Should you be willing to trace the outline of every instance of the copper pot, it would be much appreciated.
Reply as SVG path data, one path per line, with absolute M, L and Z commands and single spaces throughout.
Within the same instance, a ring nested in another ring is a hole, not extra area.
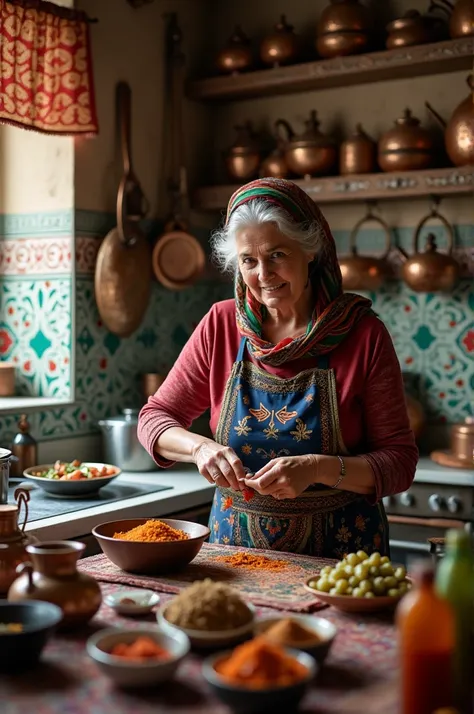
M 437 41 L 443 36 L 444 22 L 439 18 L 427 15 L 422 15 L 416 10 L 409 10 L 401 17 L 389 23 L 387 27 L 388 36 L 386 40 L 386 45 L 387 49 L 418 45 Z
M 234 30 L 226 45 L 218 54 L 216 60 L 217 68 L 224 73 L 236 74 L 251 68 L 253 63 L 253 55 L 250 41 L 240 26 L 241 25 L 237 25 Z
M 337 146 L 333 139 L 319 132 L 319 123 L 316 110 L 312 110 L 309 118 L 305 123 L 306 129 L 302 134 L 290 139 L 285 148 L 285 157 L 289 168 L 293 173 L 306 177 L 329 174 L 333 171 L 337 162 Z
M 49 541 L 26 546 L 31 562 L 22 563 L 16 570 L 20 575 L 13 583 L 8 592 L 8 601 L 31 600 L 41 600 L 53 603 L 62 608 L 63 616 L 60 627 L 64 629 L 83 625 L 89 621 L 98 610 L 101 604 L 101 591 L 97 582 L 92 577 L 77 571 L 77 560 L 86 548 L 84 543 L 73 541 Z
M 162 374 L 156 373 L 144 373 L 142 376 L 142 390 L 143 396 L 147 399 L 155 394 L 163 383 L 165 378 Z
M 462 101 L 454 111 L 447 124 L 428 102 L 424 103 L 432 114 L 439 122 L 444 129 L 445 145 L 448 155 L 455 166 L 474 165 L 474 75 L 468 75 L 467 82 L 471 90 L 467 97 Z
M 272 67 L 276 67 L 294 62 L 297 58 L 299 50 L 299 43 L 291 25 L 287 24 L 285 15 L 281 15 L 280 21 L 274 26 L 274 32 L 263 39 L 260 46 L 260 56 L 263 63 Z
M 341 144 L 340 149 L 339 162 L 341 175 L 361 174 L 374 172 L 376 169 L 376 157 L 377 145 L 364 131 L 361 124 L 357 124 L 355 133 Z
M 247 121 L 245 124 L 236 126 L 237 136 L 234 143 L 224 155 L 224 159 L 227 170 L 230 177 L 238 181 L 245 181 L 249 180 L 257 175 L 261 159 L 260 151 L 254 134 L 252 128 L 251 122 Z
M 368 9 L 357 0 L 331 0 L 331 5 L 324 9 L 318 21 L 317 30 L 316 48 L 321 57 L 328 58 L 351 55 L 363 52 L 368 48 L 372 26 L 371 17 Z
M 403 116 L 397 119 L 394 127 L 381 136 L 378 143 L 378 162 L 381 169 L 387 172 L 417 170 L 428 168 L 433 164 L 434 152 L 434 140 L 431 132 L 420 126 L 420 122 L 412 113 L 410 109 L 405 109 Z
M 472 462 L 474 468 L 474 416 L 466 417 L 464 423 L 456 424 L 452 425 L 450 432 L 451 439 L 450 450 L 453 456 L 463 461 Z
M 288 143 L 293 137 L 293 132 L 291 127 L 288 122 L 282 119 L 278 119 L 275 123 L 275 130 L 277 145 L 275 149 L 266 158 L 261 164 L 259 173 L 260 177 L 286 178 L 290 172 L 285 155 L 285 148 Z M 284 137 L 280 131 L 281 126 L 284 131 Z
M 28 503 L 30 496 L 29 491 L 17 487 L 14 496 L 17 503 L 0 505 L 0 595 L 5 596 L 13 582 L 17 577 L 16 568 L 23 562 L 29 560 L 29 556 L 26 550 L 26 545 L 38 542 L 35 537 L 24 532 L 25 527 L 28 517 Z M 24 508 L 24 520 L 20 529 L 18 522 L 19 516 L 22 504 Z
M 406 393 L 405 397 L 406 397 L 407 410 L 410 426 L 417 441 L 419 439 L 424 429 L 426 418 L 422 404 L 409 394 Z
M 386 259 L 391 248 L 391 241 L 390 230 L 386 222 L 374 215 L 369 208 L 366 215 L 360 220 L 356 224 L 351 232 L 349 244 L 350 255 L 339 259 L 339 263 L 342 275 L 343 290 L 368 290 L 370 291 L 379 289 L 382 284 L 389 273 L 389 269 Z M 358 254 L 356 244 L 357 236 L 361 227 L 368 222 L 375 222 L 382 226 L 386 237 L 386 247 L 385 252 L 382 257 L 378 258 L 369 256 L 362 256 Z
M 456 3 L 449 22 L 449 31 L 451 38 L 460 38 L 474 35 L 474 4 L 472 0 L 458 0 Z
M 403 249 L 397 246 L 399 252 L 404 260 L 402 271 L 404 281 L 414 292 L 447 292 L 452 290 L 460 276 L 460 267 L 457 261 L 451 255 L 454 243 L 454 232 L 451 224 L 434 207 L 431 212 L 419 222 L 414 234 L 413 253 L 410 258 Z M 448 248 L 447 253 L 438 253 L 435 237 L 431 232 L 428 236 L 426 249 L 423 254 L 418 251 L 420 233 L 424 225 L 434 218 L 440 220 L 446 230 L 448 237 Z

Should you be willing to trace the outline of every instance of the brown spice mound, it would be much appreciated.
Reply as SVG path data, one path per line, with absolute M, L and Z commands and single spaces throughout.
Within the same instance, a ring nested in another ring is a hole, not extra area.
M 279 560 L 266 557 L 267 556 L 257 555 L 243 552 L 227 556 L 217 556 L 215 560 L 223 562 L 234 567 L 241 567 L 251 569 L 258 569 L 280 571 L 288 566 L 288 562 L 284 560 Z
M 263 636 L 268 640 L 276 644 L 289 647 L 293 646 L 297 647 L 311 643 L 316 643 L 321 640 L 317 633 L 305 627 L 295 620 L 290 618 L 282 618 L 265 630 Z
M 176 529 L 161 521 L 152 519 L 128 531 L 114 533 L 113 538 L 123 540 L 143 542 L 154 542 L 177 541 L 189 539 L 189 535 L 184 530 Z
M 252 621 L 253 613 L 240 597 L 238 593 L 224 583 L 215 582 L 207 578 L 201 581 L 196 581 L 174 598 L 166 608 L 164 617 L 171 623 L 186 628 L 207 631 L 223 631 L 237 628 Z

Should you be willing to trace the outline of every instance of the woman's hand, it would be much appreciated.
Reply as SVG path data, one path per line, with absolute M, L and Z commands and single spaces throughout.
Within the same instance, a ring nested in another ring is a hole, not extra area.
M 254 489 L 262 495 L 270 495 L 278 499 L 295 498 L 310 486 L 318 480 L 318 456 L 309 454 L 300 456 L 279 457 L 271 460 L 261 469 L 251 476 L 247 476 L 244 481 L 246 486 Z
M 245 486 L 244 481 L 245 473 L 243 465 L 235 452 L 229 447 L 221 445 L 212 440 L 208 440 L 200 443 L 193 451 L 193 457 L 199 471 L 207 481 L 223 488 L 229 487 L 237 491 L 242 490 Z

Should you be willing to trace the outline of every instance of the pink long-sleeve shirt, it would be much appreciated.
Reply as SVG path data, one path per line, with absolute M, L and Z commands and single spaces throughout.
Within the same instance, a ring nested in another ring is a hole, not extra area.
M 373 469 L 375 480 L 375 500 L 408 489 L 414 477 L 418 456 L 418 452 L 408 418 L 401 370 L 390 335 L 382 322 L 374 314 L 368 314 L 361 319 L 342 343 L 330 353 L 329 364 L 335 373 L 340 426 L 344 443 L 351 455 L 359 455 L 367 460 Z M 163 468 L 173 464 L 154 453 L 154 445 L 163 432 L 172 427 L 188 428 L 194 420 L 210 408 L 210 429 L 215 434 L 227 381 L 237 354 L 241 337 L 236 324 L 234 299 L 217 302 L 200 322 L 183 349 L 163 384 L 142 409 L 139 417 L 138 436 L 142 444 Z M 266 365 L 253 359 L 247 350 L 246 358 L 256 362 L 260 368 L 282 378 L 291 378 L 303 370 L 317 365 L 314 358 L 299 359 L 277 367 Z

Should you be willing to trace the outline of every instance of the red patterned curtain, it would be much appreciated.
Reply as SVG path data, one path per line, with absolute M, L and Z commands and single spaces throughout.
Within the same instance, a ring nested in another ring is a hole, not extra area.
M 60 7 L 52 3 L 39 0 L 0 0 L 0 121 L 24 128 L 57 135 L 94 135 L 98 133 L 98 126 L 95 103 L 88 20 L 85 13 Z

